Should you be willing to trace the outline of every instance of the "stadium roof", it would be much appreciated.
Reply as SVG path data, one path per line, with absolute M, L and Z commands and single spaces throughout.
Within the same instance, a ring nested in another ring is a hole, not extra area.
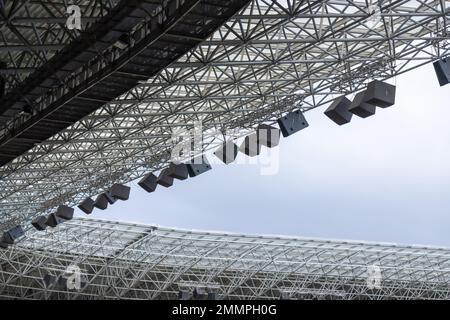
M 286 298 L 316 299 L 320 298 L 343 299 L 446 299 L 450 298 L 450 249 L 348 241 L 310 239 L 291 237 L 242 235 L 218 232 L 193 231 L 100 220 L 76 219 L 45 232 L 31 232 L 15 246 L 5 251 L 0 251 L 0 297 L 8 298 L 17 297 L 31 299 L 98 299 L 109 298 L 138 299 L 158 299 L 177 298 L 179 290 L 192 290 L 197 287 L 207 287 L 215 289 L 221 299 L 236 299 L 278 298 L 282 295 Z M 46 275 L 63 276 L 67 267 L 77 265 L 84 272 L 86 285 L 80 290 L 71 291 L 57 286 L 47 288 L 43 280 Z M 368 281 L 370 267 L 379 267 L 381 272 L 380 288 L 369 288 Z

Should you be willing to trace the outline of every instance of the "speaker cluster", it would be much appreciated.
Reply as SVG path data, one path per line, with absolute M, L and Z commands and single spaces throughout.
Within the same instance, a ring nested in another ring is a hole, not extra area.
M 105 210 L 109 204 L 113 204 L 118 200 L 128 200 L 130 192 L 130 187 L 120 184 L 114 184 L 109 190 L 97 196 L 95 201 L 89 197 L 83 200 L 78 206 L 78 208 L 87 214 L 91 214 L 95 208 Z M 37 231 L 44 231 L 49 227 L 54 228 L 63 223 L 73 219 L 74 209 L 64 205 L 60 205 L 56 210 L 47 216 L 41 216 L 34 218 L 31 224 Z
M 126 186 L 122 184 L 114 184 L 109 190 L 105 192 L 98 195 L 95 200 L 89 197 L 85 199 L 79 204 L 78 208 L 86 214 L 91 214 L 95 208 L 101 210 L 105 210 L 109 207 L 107 206 L 115 204 L 117 200 L 125 201 L 129 199 L 130 191 L 130 187 Z
M 74 209 L 64 205 L 60 205 L 56 210 L 47 216 L 40 216 L 36 218 L 32 221 L 32 225 L 36 230 L 40 231 L 44 231 L 47 227 L 54 228 L 63 223 L 72 220 L 74 213 Z
M 295 110 L 280 117 L 277 121 L 279 128 L 265 124 L 257 126 L 256 131 L 245 137 L 240 146 L 236 145 L 234 141 L 230 140 L 221 144 L 213 154 L 225 164 L 229 164 L 235 161 L 240 152 L 252 158 L 260 154 L 262 147 L 271 148 L 279 146 L 281 135 L 286 138 L 310 126 L 301 110 Z M 385 82 L 376 80 L 369 83 L 365 91 L 357 93 L 352 102 L 344 96 L 335 99 L 325 112 L 326 116 L 338 125 L 349 123 L 354 115 L 365 118 L 375 115 L 377 107 L 386 108 L 395 105 L 396 87 Z M 166 168 L 160 171 L 158 176 L 151 172 L 145 175 L 137 184 L 148 193 L 155 192 L 158 186 L 166 188 L 172 187 L 175 180 L 184 180 L 195 177 L 211 170 L 211 166 L 205 155 L 201 155 L 185 163 L 172 163 Z M 96 209 L 105 210 L 119 200 L 124 201 L 129 199 L 130 187 L 120 184 L 114 184 L 109 190 L 98 195 L 95 200 L 89 197 L 83 200 L 77 207 L 86 214 L 90 214 Z M 49 227 L 53 228 L 60 224 L 73 218 L 73 209 L 62 205 L 53 213 L 46 217 L 42 216 L 33 220 L 32 224 L 37 230 L 41 231 Z M 443 68 L 441 62 L 437 66 Z M 446 67 L 447 62 L 443 62 Z
M 281 134 L 285 137 L 288 137 L 308 127 L 309 125 L 303 114 L 300 110 L 296 110 L 285 115 L 277 120 L 280 129 L 266 124 L 262 124 L 258 126 L 255 132 L 245 137 L 240 146 L 238 146 L 231 140 L 224 142 L 214 153 L 215 156 L 227 165 L 235 161 L 239 152 L 240 152 L 250 157 L 254 157 L 260 154 L 262 147 L 273 148 L 279 145 Z
M 246 137 L 239 147 L 232 141 L 227 141 L 214 152 L 214 155 L 227 164 L 232 163 L 240 152 L 252 157 L 259 155 L 263 146 L 269 148 L 275 147 L 279 144 L 281 133 L 285 138 L 309 126 L 302 112 L 298 110 L 287 114 L 278 120 L 280 129 L 264 124 L 259 125 L 254 133 Z M 205 155 L 201 155 L 192 159 L 186 163 L 172 163 L 166 168 L 160 171 L 158 176 L 151 172 L 145 175 L 137 184 L 148 193 L 154 193 L 158 186 L 166 188 L 172 187 L 176 179 L 182 181 L 189 178 L 193 178 L 205 173 L 212 169 L 211 165 Z M 124 201 L 128 200 L 130 195 L 130 187 L 120 184 L 115 184 L 108 190 L 98 195 L 95 200 L 90 197 L 85 198 L 78 206 L 81 211 L 89 215 L 96 209 L 105 210 L 119 200 Z M 35 218 L 32 222 L 33 227 L 39 231 L 44 231 L 48 227 L 54 228 L 63 223 L 72 219 L 75 209 L 62 205 L 55 210 L 57 211 L 47 216 L 42 216 Z
M 353 102 L 344 96 L 339 97 L 333 101 L 329 108 L 325 111 L 325 115 L 334 122 L 339 125 L 343 125 L 348 123 L 352 120 L 353 114 L 361 118 L 367 118 L 376 114 L 376 107 L 386 108 L 394 105 L 396 96 L 396 86 L 381 81 L 375 80 L 368 84 L 367 89 L 355 95 Z
M 191 160 L 187 163 L 170 163 L 169 167 L 162 170 L 157 177 L 154 173 L 149 173 L 142 178 L 138 183 L 139 186 L 149 193 L 155 192 L 156 188 L 160 186 L 167 188 L 173 186 L 174 180 L 178 180 L 182 181 L 187 179 L 190 177 L 192 178 L 211 170 L 211 166 L 206 156 L 202 155 Z

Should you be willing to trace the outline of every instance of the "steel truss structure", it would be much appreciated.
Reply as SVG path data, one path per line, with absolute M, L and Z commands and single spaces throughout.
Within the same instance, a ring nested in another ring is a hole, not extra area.
M 246 5 L 250 0 L 173 0 L 169 1 L 151 0 L 121 0 L 110 13 L 102 18 L 29 76 L 20 84 L 9 90 L 0 100 L 0 116 L 6 117 L 6 123 L 0 123 L 0 166 L 7 164 L 33 147 L 80 120 L 94 111 L 130 90 L 150 77 L 156 75 L 207 38 L 230 18 Z
M 68 5 L 63 1 L 38 0 L 34 1 L 17 1 L 3 1 L 0 7 L 0 61 L 5 65 L 0 67 L 0 74 L 6 75 L 7 88 L 12 88 L 22 83 L 29 74 L 39 68 L 53 57 L 55 53 L 63 49 L 68 44 L 75 40 L 81 33 L 102 17 L 107 15 L 116 5 L 119 0 L 76 0 L 69 2 L 80 7 L 83 19 L 82 30 L 69 30 L 66 26 Z
M 0 253 L 0 298 L 44 299 L 177 299 L 180 290 L 192 290 L 198 287 L 209 287 L 218 294 L 218 299 L 337 299 L 450 299 L 450 249 L 434 248 L 280 237 L 235 235 L 213 232 L 189 231 L 97 220 L 77 219 L 62 225 L 50 232 L 44 233 L 30 233 L 14 247 Z M 57 277 L 64 274 L 69 266 L 78 266 L 85 283 L 79 290 L 62 289 L 56 285 L 46 286 L 43 277 L 48 274 Z M 377 287 L 370 287 L 370 268 L 376 266 L 381 270 Z
M 22 155 L 0 169 L 0 211 L 4 225 L 30 219 L 40 213 L 47 213 L 60 204 L 77 205 L 84 197 L 96 195 L 107 188 L 114 182 L 129 182 L 150 171 L 156 171 L 167 165 L 173 144 L 172 135 L 176 130 L 190 130 L 195 122 L 203 122 L 204 151 L 223 141 L 223 136 L 216 133 L 221 130 L 236 129 L 241 136 L 262 122 L 272 122 L 283 113 L 298 108 L 305 112 L 326 104 L 339 95 L 353 93 L 361 89 L 372 79 L 389 79 L 449 54 L 449 33 L 450 1 L 440 0 L 407 1 L 401 0 L 368 1 L 332 0 L 253 0 L 249 5 L 220 28 L 212 36 L 158 74 L 127 93 Z M 368 20 L 376 16 L 379 10 L 379 23 L 368 27 Z

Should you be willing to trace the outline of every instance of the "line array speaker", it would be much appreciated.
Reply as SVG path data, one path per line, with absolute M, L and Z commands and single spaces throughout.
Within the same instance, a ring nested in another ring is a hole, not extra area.
M 86 214 L 90 214 L 93 212 L 94 206 L 94 200 L 91 198 L 89 197 L 84 200 L 83 201 L 78 207 L 81 210 Z
M 138 185 L 146 191 L 150 193 L 155 191 L 157 187 L 158 183 L 157 182 L 157 177 L 152 173 L 150 173 L 146 175 L 138 182 Z
M 214 152 L 214 155 L 227 165 L 235 161 L 236 158 L 239 150 L 236 144 L 232 141 L 228 141 L 224 143 Z
M 195 177 L 204 173 L 210 170 L 211 170 L 211 166 L 209 163 L 208 159 L 204 156 L 203 155 L 195 158 L 190 161 L 187 165 L 188 172 L 190 177 Z
M 67 221 L 73 219 L 74 209 L 64 205 L 60 205 L 57 209 L 56 213 L 54 214 L 58 217 Z
M 105 210 L 108 206 L 108 200 L 105 195 L 105 194 L 101 193 L 103 194 L 98 195 L 95 201 L 94 202 L 94 207 L 95 207 L 101 210 Z
M 47 219 L 45 216 L 40 216 L 34 219 L 33 218 L 32 224 L 35 229 L 39 231 L 44 231 L 47 227 L 46 223 Z
M 177 163 L 179 164 L 173 163 L 171 163 L 167 171 L 167 175 L 175 179 L 182 180 L 186 180 L 189 176 L 187 165 L 183 163 Z
M 308 127 L 309 125 L 305 118 L 303 114 L 300 110 L 298 110 L 288 114 L 277 120 L 280 127 L 282 133 L 284 137 L 287 137 L 295 133 Z
M 129 199 L 130 191 L 130 187 L 120 184 L 115 184 L 111 187 L 110 191 L 110 195 L 115 199 L 125 201 Z
M 382 108 L 386 108 L 391 106 L 395 104 L 396 90 L 396 86 L 380 81 L 376 80 L 369 83 L 367 87 L 366 93 L 364 97 L 364 101 L 368 103 Z
M 272 148 L 278 146 L 280 139 L 281 134 L 280 133 L 280 129 L 274 127 L 269 125 L 263 124 L 262 124 L 257 127 L 257 135 L 258 143 L 269 148 Z
M 371 104 L 367 102 L 365 102 L 366 91 L 365 91 L 358 93 L 353 100 L 350 105 L 349 110 L 352 114 L 356 115 L 362 118 L 366 118 L 372 116 L 376 113 L 376 106 Z
M 168 188 L 172 186 L 174 181 L 174 178 L 168 175 L 169 173 L 169 172 L 168 168 L 164 169 L 160 172 L 160 174 L 157 180 L 158 184 L 164 187 Z
M 351 121 L 352 117 L 353 114 L 349 112 L 349 108 L 351 104 L 351 101 L 344 96 L 341 96 L 333 101 L 329 108 L 325 111 L 325 115 L 334 122 L 339 125 L 343 125 L 348 123 Z
M 446 85 L 450 83 L 450 57 L 449 57 L 442 59 L 435 62 L 433 64 L 440 86 L 442 86 Z
M 253 157 L 259 155 L 261 151 L 261 144 L 258 143 L 258 137 L 257 133 L 253 133 L 245 138 L 239 149 L 240 151 L 248 156 Z

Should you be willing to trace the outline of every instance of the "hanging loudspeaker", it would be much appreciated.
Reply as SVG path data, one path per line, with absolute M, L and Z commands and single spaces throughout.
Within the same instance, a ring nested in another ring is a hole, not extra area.
M 325 115 L 334 122 L 339 125 L 343 125 L 350 122 L 353 114 L 349 112 L 349 108 L 351 104 L 351 101 L 344 96 L 341 96 L 333 101 L 329 108 L 325 111 Z
M 280 127 L 282 133 L 284 137 L 287 137 L 292 135 L 295 133 L 308 127 L 309 125 L 305 118 L 303 114 L 300 110 L 298 110 L 288 114 L 277 120 Z

